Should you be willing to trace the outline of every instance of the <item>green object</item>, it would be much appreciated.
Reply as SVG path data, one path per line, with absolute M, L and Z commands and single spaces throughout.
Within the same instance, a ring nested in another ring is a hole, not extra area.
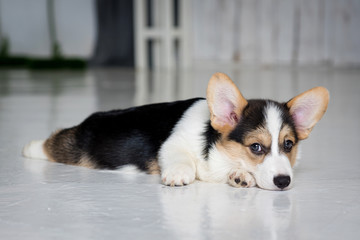
M 63 58 L 62 56 L 60 44 L 59 45 L 56 41 L 53 45 L 52 50 L 52 55 L 54 59 L 59 59 Z
M 54 59 L 29 59 L 27 63 L 28 68 L 33 69 L 82 69 L 86 68 L 87 64 L 85 60 L 72 58 L 74 59 L 56 58 L 52 58 Z
M 10 48 L 10 42 L 8 38 L 3 37 L 0 42 L 0 68 L 18 68 L 41 69 L 83 69 L 87 67 L 87 60 L 79 58 L 67 58 L 62 55 L 61 46 L 57 40 L 55 20 L 54 4 L 54 0 L 47 0 L 47 7 L 49 26 L 49 36 L 51 44 L 51 58 L 37 58 L 22 56 L 9 56 Z
M 28 59 L 25 57 L 17 56 L 19 57 L 12 57 L 8 56 L 8 57 L 1 55 L 0 56 L 0 67 L 10 67 L 21 68 L 26 67 Z
M 0 58 L 3 57 L 4 57 L 8 56 L 9 52 L 9 48 L 10 48 L 9 44 L 9 40 L 6 38 L 2 38 L 0 41 Z
M 77 58 L 52 58 L 48 59 L 44 58 L 32 58 L 20 56 L 0 56 L 0 67 L 10 68 L 15 67 L 13 68 L 18 68 L 41 69 L 85 69 L 87 66 L 87 61 L 83 59 Z

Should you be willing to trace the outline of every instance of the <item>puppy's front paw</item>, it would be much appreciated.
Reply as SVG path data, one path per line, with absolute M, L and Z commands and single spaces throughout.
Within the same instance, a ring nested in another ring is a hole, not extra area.
M 191 183 L 195 180 L 195 171 L 192 167 L 185 165 L 181 165 L 177 166 L 173 166 L 169 168 L 163 170 L 162 173 L 161 177 L 163 184 L 167 185 L 168 186 L 182 186 L 187 185 Z
M 228 177 L 228 182 L 231 186 L 236 187 L 242 187 L 246 188 L 253 187 L 256 185 L 256 182 L 254 178 L 251 174 L 246 171 L 240 169 L 236 169 L 236 170 L 231 171 Z

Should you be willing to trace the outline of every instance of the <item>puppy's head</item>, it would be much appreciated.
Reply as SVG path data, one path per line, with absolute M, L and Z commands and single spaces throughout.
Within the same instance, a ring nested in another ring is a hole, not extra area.
M 317 87 L 309 90 L 293 98 L 284 104 L 269 100 L 246 100 L 232 81 L 226 74 L 220 73 L 215 73 L 210 80 L 207 91 L 207 101 L 209 106 L 211 119 L 211 126 L 222 135 L 216 146 L 219 150 L 224 152 L 233 162 L 235 166 L 239 166 L 252 174 L 255 178 L 258 186 L 265 189 L 274 190 L 282 190 L 291 188 L 293 175 L 292 168 L 296 161 L 298 145 L 299 141 L 307 138 L 315 124 L 321 119 L 327 108 L 329 97 L 328 91 L 322 87 Z

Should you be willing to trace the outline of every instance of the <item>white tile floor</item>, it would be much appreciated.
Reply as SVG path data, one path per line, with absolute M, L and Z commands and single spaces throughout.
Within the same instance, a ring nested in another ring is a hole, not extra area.
M 128 70 L 111 69 L 80 72 L 65 71 L 57 72 L 51 71 L 31 72 L 23 70 L 0 70 L 0 239 L 200 239 L 360 239 L 360 161 L 359 157 L 360 141 L 360 69 L 301 68 L 295 69 L 284 68 L 264 69 L 245 67 L 237 70 L 215 69 L 225 71 L 232 77 L 246 97 L 272 98 L 284 101 L 313 86 L 322 85 L 330 89 L 331 99 L 328 111 L 307 140 L 302 145 L 302 158 L 296 170 L 295 187 L 287 192 L 274 192 L 257 189 L 237 189 L 221 184 L 197 183 L 181 188 L 171 188 L 160 185 L 158 176 L 121 174 L 112 172 L 99 171 L 36 160 L 25 159 L 21 155 L 21 149 L 29 140 L 46 138 L 50 132 L 58 128 L 77 124 L 93 111 L 127 107 L 145 103 L 188 98 L 196 96 L 204 96 L 206 85 L 213 70 L 201 70 L 174 75 L 165 72 L 149 75 Z

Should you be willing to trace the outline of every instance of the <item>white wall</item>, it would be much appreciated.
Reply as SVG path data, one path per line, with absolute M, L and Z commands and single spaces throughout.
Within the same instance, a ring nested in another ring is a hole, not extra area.
M 51 50 L 47 20 L 47 15 L 46 0 L 0 0 L 0 18 L 1 34 L 10 39 L 10 53 L 17 55 L 50 56 Z M 61 46 L 62 52 L 65 56 L 87 57 L 91 56 L 95 42 L 95 16 L 93 0 L 55 0 L 55 20 L 58 40 Z
M 338 65 L 360 65 L 360 0 L 354 0 L 194 0 L 193 5 L 193 60 L 198 62 L 205 61 L 233 62 L 270 64 L 287 64 L 291 63 L 308 64 L 315 64 L 329 62 Z
M 193 0 L 192 5 L 192 33 L 189 38 L 192 45 L 192 59 L 196 62 L 205 62 L 279 64 L 287 64 L 291 63 L 308 64 L 329 62 L 338 65 L 360 65 L 360 0 Z M 50 56 L 50 46 L 47 22 L 46 0 L 0 0 L 0 31 L 11 40 L 11 54 L 26 54 L 38 56 Z M 96 32 L 94 0 L 55 0 L 55 8 L 57 35 L 61 45 L 63 53 L 67 56 L 76 56 L 87 57 L 91 56 L 96 38 Z

